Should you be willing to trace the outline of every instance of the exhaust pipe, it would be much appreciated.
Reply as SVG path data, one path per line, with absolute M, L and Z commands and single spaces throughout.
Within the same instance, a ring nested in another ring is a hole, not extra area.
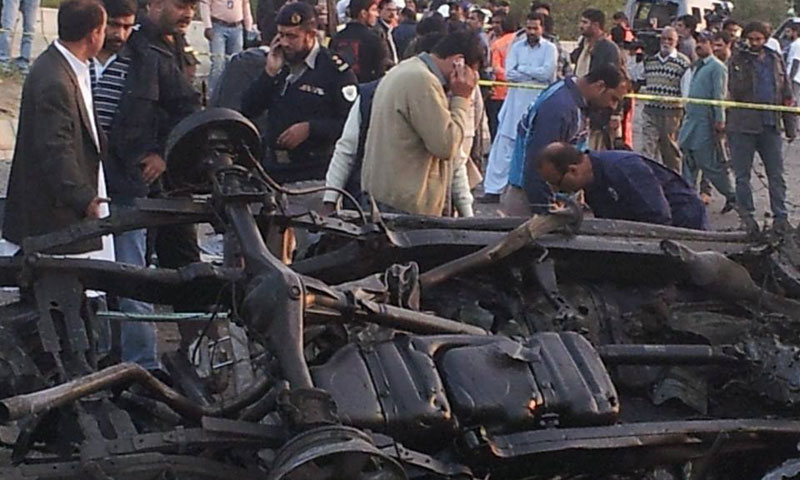
M 122 363 L 44 390 L 15 396 L 0 400 L 0 423 L 6 423 L 30 415 L 40 414 L 68 404 L 86 396 L 118 385 L 136 382 L 147 388 L 158 396 L 161 400 L 178 413 L 190 419 L 197 420 L 204 416 L 224 416 L 240 410 L 261 398 L 271 384 L 269 376 L 263 376 L 236 398 L 211 406 L 202 406 L 190 400 L 163 383 L 138 364 L 132 363 Z

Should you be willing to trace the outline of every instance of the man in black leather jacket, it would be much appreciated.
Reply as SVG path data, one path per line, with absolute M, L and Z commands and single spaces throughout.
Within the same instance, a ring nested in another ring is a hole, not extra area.
M 754 155 L 757 150 L 764 164 L 768 180 L 770 203 L 773 216 L 773 228 L 782 232 L 789 229 L 788 214 L 785 206 L 786 184 L 783 168 L 783 147 L 781 131 L 782 126 L 790 143 L 796 136 L 796 119 L 795 114 L 746 109 L 728 109 L 726 130 L 732 154 L 731 161 L 736 179 L 736 200 L 744 228 L 752 233 L 759 229 L 754 217 L 755 210 L 750 184 L 750 178 Z M 792 89 L 789 83 L 785 65 L 781 56 L 765 46 L 769 36 L 769 28 L 762 22 L 750 22 L 743 31 L 743 37 L 747 43 L 743 48 L 737 48 L 729 61 L 729 94 L 731 101 L 779 105 L 793 105 Z

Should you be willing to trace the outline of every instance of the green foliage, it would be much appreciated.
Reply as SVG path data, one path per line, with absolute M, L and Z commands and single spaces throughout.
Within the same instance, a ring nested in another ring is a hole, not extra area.
M 607 16 L 609 26 L 611 22 L 611 14 L 624 9 L 625 0 L 549 0 L 553 8 L 553 14 L 556 26 L 556 31 L 562 39 L 573 40 L 578 37 L 578 24 L 581 12 L 587 8 L 597 8 L 603 10 Z M 770 21 L 776 28 L 786 16 L 788 5 L 784 0 L 733 0 L 735 5 L 733 16 L 742 23 L 753 20 L 759 20 Z M 513 11 L 520 19 L 524 19 L 530 4 L 530 0 L 511 0 Z
M 769 1 L 759 0 L 734 0 L 735 7 L 733 13 L 733 17 L 743 24 L 755 20 L 768 21 L 776 28 L 780 25 L 785 18 L 789 7 L 786 3 L 780 0 L 773 0 Z

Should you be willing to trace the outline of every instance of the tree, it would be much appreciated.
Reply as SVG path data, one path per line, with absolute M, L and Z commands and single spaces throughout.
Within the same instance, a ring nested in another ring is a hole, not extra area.
M 581 12 L 588 8 L 595 8 L 605 11 L 608 20 L 606 24 L 611 25 L 611 15 L 618 11 L 624 10 L 625 0 L 550 0 L 557 32 L 562 39 L 575 39 L 578 35 L 578 26 Z M 786 16 L 789 8 L 788 2 L 780 0 L 767 1 L 763 0 L 733 0 L 735 5 L 733 12 L 733 17 L 743 24 L 753 20 L 761 20 L 770 22 L 774 27 L 779 26 Z M 530 0 L 510 0 L 514 12 L 522 19 L 530 4 Z M 796 11 L 800 15 L 800 0 L 788 0 L 798 4 Z
M 787 16 L 787 12 L 789 7 L 785 2 L 779 1 L 747 0 L 735 0 L 735 5 L 732 16 L 743 25 L 751 21 L 758 20 L 770 22 L 773 27 L 777 28 Z

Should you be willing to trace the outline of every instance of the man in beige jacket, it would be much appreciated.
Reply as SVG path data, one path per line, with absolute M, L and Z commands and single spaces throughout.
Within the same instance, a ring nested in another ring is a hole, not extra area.
M 439 216 L 443 214 L 450 191 L 454 168 L 453 164 L 466 132 L 474 128 L 470 123 L 471 96 L 477 81 L 477 72 L 482 56 L 481 44 L 477 35 L 467 32 L 458 32 L 448 35 L 437 44 L 429 54 L 423 53 L 404 61 L 391 70 L 380 83 L 375 93 L 366 144 L 361 177 L 362 187 L 384 210 Z M 452 95 L 449 101 L 445 88 Z

